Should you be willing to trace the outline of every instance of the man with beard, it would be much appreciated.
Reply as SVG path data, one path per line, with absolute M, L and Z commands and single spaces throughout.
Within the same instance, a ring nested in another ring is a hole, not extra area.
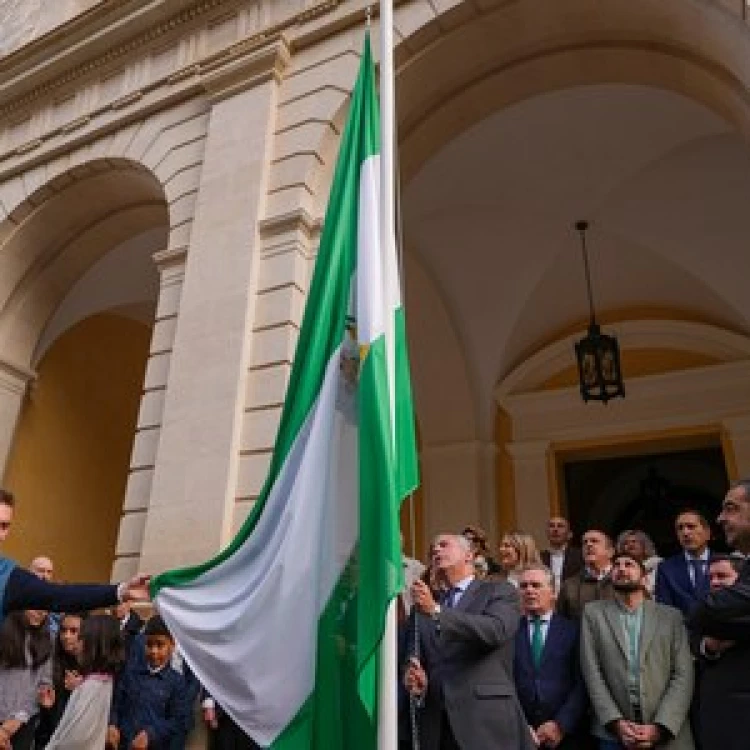
M 703 638 L 703 654 L 710 659 L 705 666 L 700 707 L 702 750 L 746 750 L 748 746 L 747 730 L 744 724 L 750 693 L 750 564 L 745 560 L 735 584 L 713 589 L 696 609 L 690 621 L 691 629 Z M 742 480 L 731 487 L 725 498 L 718 521 L 724 531 L 728 544 L 746 556 L 750 554 L 750 480 Z
M 641 750 L 658 746 L 672 750 L 693 750 L 694 744 L 687 716 L 693 689 L 693 668 L 687 634 L 680 612 L 672 607 L 658 604 L 645 598 L 646 569 L 641 562 L 625 554 L 618 554 L 613 560 L 612 577 L 615 600 L 590 602 L 584 609 L 581 630 L 581 665 L 594 713 L 593 734 L 598 738 L 600 750 L 628 749 Z

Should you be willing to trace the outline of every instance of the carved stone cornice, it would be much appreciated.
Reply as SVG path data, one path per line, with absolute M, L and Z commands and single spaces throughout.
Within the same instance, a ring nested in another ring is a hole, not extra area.
M 131 23 L 136 26 L 148 19 L 141 2 L 130 2 L 124 3 L 120 0 L 108 0 L 28 44 L 8 56 L 0 62 L 0 72 L 5 81 L 0 87 L 0 118 L 55 90 L 147 45 L 206 14 L 230 0 L 202 0 L 149 26 L 144 30 L 116 43 L 107 45 L 106 51 L 77 64 L 70 66 L 61 74 L 47 77 L 44 81 L 29 88 L 23 84 L 23 76 L 34 72 L 33 78 L 40 77 L 37 69 L 41 64 L 28 59 L 36 52 L 44 62 L 53 57 L 49 48 L 59 40 L 67 40 L 66 45 L 58 53 L 63 60 L 66 55 L 73 57 L 77 46 L 71 44 L 71 35 L 83 32 L 87 44 L 96 49 L 95 41 L 110 34 L 116 38 L 122 37 L 122 23 Z M 120 23 L 113 26 L 112 9 L 120 10 L 124 7 L 131 9 L 131 16 L 119 19 Z M 16 88 L 27 88 L 21 95 L 3 101 L 8 95 L 6 91 Z M 162 2 L 151 2 L 151 8 L 168 5 Z
M 198 72 L 202 79 L 202 84 L 212 101 L 218 101 L 270 80 L 280 81 L 281 77 L 291 58 L 291 54 L 288 43 L 282 34 L 277 34 L 275 41 L 271 41 L 274 37 L 257 40 L 255 44 L 244 42 L 235 46 L 219 58 L 199 67 Z

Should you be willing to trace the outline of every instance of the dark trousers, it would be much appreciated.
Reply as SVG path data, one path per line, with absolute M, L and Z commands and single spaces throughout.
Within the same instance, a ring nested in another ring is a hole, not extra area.
M 446 711 L 443 710 L 441 720 L 440 743 L 440 750 L 462 750 L 456 740 Z
M 260 750 L 259 746 L 250 738 L 232 721 L 230 717 L 222 712 L 219 717 L 218 728 L 209 732 L 209 742 L 208 746 L 209 750 Z
M 12 738 L 11 743 L 13 750 L 31 750 L 34 746 L 34 740 L 36 725 L 36 718 L 33 719 L 22 725 Z

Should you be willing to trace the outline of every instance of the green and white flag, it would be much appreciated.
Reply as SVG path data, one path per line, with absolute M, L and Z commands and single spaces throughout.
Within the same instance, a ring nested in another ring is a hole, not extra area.
M 367 37 L 336 167 L 318 255 L 268 477 L 256 505 L 228 549 L 204 564 L 159 575 L 151 584 L 155 602 L 197 676 L 216 700 L 258 744 L 277 750 L 369 750 L 377 745 L 379 660 L 387 607 L 403 583 L 398 520 L 400 501 L 418 484 L 413 410 L 394 236 L 379 237 L 379 116 L 370 43 Z

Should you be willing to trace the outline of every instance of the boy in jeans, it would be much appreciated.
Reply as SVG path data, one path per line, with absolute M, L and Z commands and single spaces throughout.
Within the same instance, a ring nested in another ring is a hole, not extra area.
M 190 692 L 183 677 L 170 664 L 174 646 L 174 639 L 160 616 L 154 616 L 148 622 L 144 630 L 145 650 L 145 659 L 131 659 L 121 675 L 115 690 L 107 740 L 107 745 L 122 750 L 168 750 L 186 734 L 190 718 Z

